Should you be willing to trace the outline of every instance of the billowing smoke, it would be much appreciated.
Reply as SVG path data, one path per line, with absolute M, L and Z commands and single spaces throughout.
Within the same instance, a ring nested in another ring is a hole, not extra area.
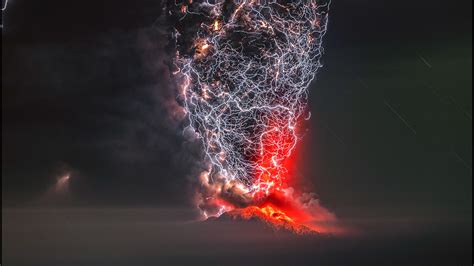
M 309 119 L 310 115 L 307 109 L 308 88 L 321 65 L 322 40 L 327 28 L 329 0 L 302 0 L 296 1 L 274 0 L 170 0 L 167 7 L 168 15 L 172 22 L 172 42 L 176 53 L 173 70 L 179 89 L 179 99 L 189 119 L 189 127 L 202 141 L 209 167 L 200 177 L 201 187 L 196 200 L 205 216 L 219 216 L 224 213 L 254 207 L 262 214 L 290 223 L 307 208 L 307 203 L 297 200 L 292 189 L 288 187 L 288 167 L 291 162 L 291 155 L 300 139 L 299 126 L 302 119 Z M 333 221 L 333 215 L 323 209 L 324 215 Z M 297 209 L 301 211 L 288 217 L 287 212 Z

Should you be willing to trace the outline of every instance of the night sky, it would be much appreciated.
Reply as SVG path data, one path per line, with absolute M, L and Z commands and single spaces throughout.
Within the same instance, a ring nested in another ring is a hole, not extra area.
M 274 232 L 250 223 L 197 224 L 190 222 L 195 215 L 191 201 L 194 181 L 202 168 L 200 147 L 184 135 L 167 66 L 164 62 L 168 57 L 159 1 L 155 0 L 121 1 L 9 0 L 8 8 L 3 14 L 2 53 L 2 261 L 4 265 L 122 265 L 185 265 L 189 262 L 205 265 L 286 265 L 390 265 L 472 265 L 472 2 L 468 0 L 447 1 L 417 0 L 408 2 L 372 0 L 333 0 L 325 45 L 324 66 L 310 89 L 311 120 L 298 157 L 298 177 L 309 191 L 316 191 L 323 203 L 343 221 L 361 232 L 360 236 L 347 239 L 302 239 Z M 60 194 L 54 190 L 57 179 L 67 173 L 72 173 L 68 185 Z

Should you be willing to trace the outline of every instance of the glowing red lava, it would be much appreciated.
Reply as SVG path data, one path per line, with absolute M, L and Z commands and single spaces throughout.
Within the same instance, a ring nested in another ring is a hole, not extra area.
M 260 220 L 278 229 L 285 229 L 300 234 L 309 234 L 313 233 L 328 234 L 336 234 L 343 233 L 343 229 L 338 225 L 336 217 L 326 209 L 319 205 L 319 201 L 313 198 L 313 194 L 299 197 L 295 197 L 291 188 L 289 189 L 273 193 L 264 199 L 257 201 L 246 207 L 238 208 L 227 202 L 220 201 L 226 214 L 233 218 L 240 218 L 245 220 L 249 220 L 255 218 Z
M 267 223 L 277 228 L 282 228 L 301 234 L 316 232 L 319 232 L 307 226 L 297 223 L 294 219 L 290 217 L 284 212 L 270 205 L 263 207 L 259 207 L 253 206 L 242 209 L 237 209 L 232 211 L 227 214 L 234 217 L 239 217 L 248 220 L 254 218 L 258 218 Z

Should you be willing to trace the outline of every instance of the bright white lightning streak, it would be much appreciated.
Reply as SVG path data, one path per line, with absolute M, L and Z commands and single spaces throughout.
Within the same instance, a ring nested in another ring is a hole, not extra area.
M 8 4 L 8 0 L 5 0 L 5 2 L 2 7 L 1 12 L 2 10 L 2 17 L 3 15 L 3 11 L 6 11 Z M 0 28 L 3 28 L 3 16 L 2 18 L 2 25 L 1 23 Z
M 5 1 L 4 5 L 3 5 L 1 10 L 4 11 L 7 9 L 8 4 L 8 0 L 5 0 Z
M 192 129 L 196 131 L 203 142 L 206 154 L 212 165 L 213 173 L 227 180 L 238 180 L 247 186 L 251 191 L 260 190 L 268 192 L 278 181 L 283 179 L 286 172 L 283 162 L 292 152 L 299 138 L 296 131 L 298 122 L 309 116 L 307 109 L 308 88 L 321 65 L 319 60 L 322 54 L 322 39 L 326 32 L 329 1 L 311 0 L 287 1 L 239 0 L 231 1 L 235 6 L 230 17 L 225 20 L 224 11 L 229 1 L 218 0 L 214 1 L 196 1 L 181 8 L 183 17 L 192 14 L 205 15 L 210 23 L 203 23 L 194 40 L 195 54 L 178 53 L 175 62 L 178 70 L 175 74 L 180 82 L 181 92 Z M 271 158 L 270 163 L 265 162 L 263 158 Z M 182 34 L 176 31 L 177 38 Z M 272 175 L 271 179 L 263 177 Z

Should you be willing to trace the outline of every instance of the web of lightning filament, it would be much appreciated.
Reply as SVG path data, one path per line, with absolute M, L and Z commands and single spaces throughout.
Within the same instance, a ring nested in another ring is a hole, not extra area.
M 179 69 L 175 74 L 181 78 L 181 93 L 184 98 L 184 106 L 189 118 L 190 126 L 202 139 L 207 157 L 212 165 L 212 171 L 228 181 L 237 180 L 246 185 L 249 192 L 263 191 L 268 194 L 273 189 L 280 189 L 286 177 L 287 170 L 283 163 L 291 154 L 298 140 L 297 127 L 299 121 L 307 115 L 307 90 L 320 66 L 319 60 L 322 54 L 322 39 L 326 31 L 328 3 L 319 5 L 316 0 L 284 1 L 268 1 L 246 0 L 234 1 L 236 7 L 228 20 L 223 21 L 224 0 L 204 1 L 196 8 L 192 9 L 184 4 L 181 9 L 183 17 L 196 12 L 209 18 L 212 23 L 202 25 L 194 44 L 196 51 L 193 56 L 177 53 L 175 62 Z M 236 40 L 234 36 L 241 36 L 242 40 Z

